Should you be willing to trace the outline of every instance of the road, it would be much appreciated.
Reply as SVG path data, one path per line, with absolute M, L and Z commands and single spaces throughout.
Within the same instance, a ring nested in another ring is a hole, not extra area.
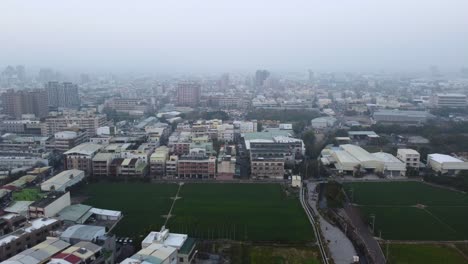
M 358 255 L 352 243 L 344 233 L 337 227 L 331 224 L 319 214 L 317 209 L 316 202 L 316 198 L 313 198 L 318 196 L 315 192 L 316 183 L 304 183 L 307 184 L 308 196 L 307 194 L 309 204 L 312 208 L 319 220 L 321 231 L 332 257 L 335 264 L 347 264 L 352 263 L 353 257 Z
M 322 256 L 322 263 L 325 264 L 329 264 L 329 259 L 326 252 L 324 242 L 323 242 L 315 220 L 315 214 L 309 204 L 306 198 L 307 197 L 307 193 L 306 193 L 304 188 L 300 188 L 300 201 L 302 206 L 306 213 L 313 228 L 314 233 L 316 238 L 317 238 L 317 243 L 319 247 L 321 258 Z
M 359 235 L 362 239 L 371 255 L 374 260 L 370 263 L 381 264 L 385 264 L 386 260 L 384 255 L 378 242 L 372 234 L 368 226 L 363 222 L 360 214 L 358 209 L 347 203 L 344 207 L 344 209 L 352 224 L 356 229 Z

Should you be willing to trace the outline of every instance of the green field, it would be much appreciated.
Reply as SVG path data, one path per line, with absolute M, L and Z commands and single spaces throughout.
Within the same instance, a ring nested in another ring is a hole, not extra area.
M 459 264 L 463 264 L 468 262 L 468 260 L 464 258 L 462 254 L 461 254 L 452 246 L 424 244 L 390 244 L 388 247 L 388 254 L 387 258 L 389 264 Z M 383 246 L 384 251 L 386 251 L 386 245 Z
M 117 235 L 136 237 L 141 235 L 145 235 L 150 231 L 159 230 L 164 223 L 165 219 L 161 216 L 168 212 L 172 202 L 170 198 L 176 194 L 178 186 L 174 184 L 156 184 L 134 183 L 96 183 L 86 185 L 85 194 L 89 196 L 85 203 L 100 208 L 123 211 L 124 217 L 114 231 Z
M 371 223 L 371 215 L 375 215 L 375 235 L 381 235 L 383 239 L 397 240 L 463 240 L 468 239 L 468 227 L 465 222 L 468 217 L 468 195 L 461 193 L 431 186 L 418 182 L 372 182 L 344 184 L 348 195 L 359 208 L 365 221 Z
M 314 241 L 313 232 L 296 194 L 287 195 L 279 184 L 228 184 L 206 183 L 203 184 L 186 184 L 182 186 L 179 194 L 181 198 L 176 201 L 168 227 L 172 232 L 182 232 L 198 238 L 224 238 L 236 240 L 286 242 L 298 243 Z M 134 237 L 147 234 L 149 230 L 159 230 L 165 221 L 161 216 L 167 214 L 172 202 L 171 197 L 175 196 L 178 186 L 166 184 L 125 183 L 98 183 L 87 185 L 85 192 L 90 198 L 84 203 L 97 207 L 124 211 L 124 218 L 115 231 L 118 235 L 122 235 Z

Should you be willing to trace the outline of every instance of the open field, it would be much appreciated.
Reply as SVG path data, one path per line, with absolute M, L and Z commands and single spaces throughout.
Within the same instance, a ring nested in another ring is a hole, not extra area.
M 445 245 L 423 244 L 390 244 L 388 247 L 388 254 L 387 258 L 389 264 L 441 264 L 439 263 L 448 264 L 460 264 L 467 263 L 468 260 L 453 247 L 454 246 Z M 385 250 L 385 245 L 383 247 Z
M 432 240 L 436 241 L 449 240 L 468 240 L 468 227 L 465 223 L 468 218 L 468 195 L 461 193 L 431 186 L 418 182 L 362 182 L 345 184 L 348 194 L 359 208 L 365 221 L 371 224 L 372 220 L 371 215 L 375 215 L 375 232 L 377 236 L 381 234 L 383 239 L 398 240 Z
M 136 237 L 140 235 L 145 235 L 151 230 L 159 230 L 164 223 L 165 219 L 161 216 L 168 212 L 172 202 L 170 198 L 176 194 L 178 186 L 174 184 L 158 184 L 136 183 L 96 183 L 87 185 L 84 193 L 90 197 L 84 203 L 95 207 L 123 211 L 124 217 L 114 231 L 118 235 Z
M 225 238 L 235 240 L 285 242 L 300 243 L 314 241 L 313 231 L 301 206 L 295 194 L 287 195 L 279 184 L 218 184 L 214 183 L 198 184 L 184 184 L 179 194 L 181 198 L 177 200 L 167 227 L 174 232 L 183 232 L 195 237 L 208 239 Z M 124 218 L 114 231 L 119 235 L 136 237 L 145 234 L 152 230 L 159 230 L 164 223 L 163 215 L 167 214 L 173 201 L 169 198 L 175 196 L 178 186 L 173 184 L 123 183 L 97 183 L 87 185 L 84 193 L 90 198 L 83 203 L 102 208 L 121 210 L 124 214 Z
M 182 199 L 177 201 L 174 212 L 175 216 L 169 223 L 170 228 L 191 234 L 197 237 L 208 238 L 225 238 L 237 240 L 295 242 L 305 242 L 314 240 L 313 231 L 300 204 L 296 195 L 287 196 L 279 184 L 206 184 L 187 184 L 182 187 L 181 192 Z

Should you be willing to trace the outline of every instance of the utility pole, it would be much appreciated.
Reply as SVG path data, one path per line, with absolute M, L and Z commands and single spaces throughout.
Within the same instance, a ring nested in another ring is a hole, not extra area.
M 371 214 L 370 216 L 372 219 L 372 233 L 374 236 L 375 226 L 375 214 Z

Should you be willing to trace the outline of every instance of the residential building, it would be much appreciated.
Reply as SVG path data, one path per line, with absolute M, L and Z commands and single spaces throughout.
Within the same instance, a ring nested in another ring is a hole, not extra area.
M 34 90 L 28 90 L 14 91 L 13 89 L 9 89 L 4 93 L 1 96 L 3 108 L 3 113 L 12 117 L 20 119 L 23 114 L 33 114 L 37 117 L 42 118 L 48 116 L 48 103 L 47 94 L 45 90 L 36 89 Z
M 80 113 L 76 114 L 66 115 L 62 115 L 54 117 L 50 117 L 46 118 L 45 123 L 42 129 L 42 135 L 47 136 L 51 136 L 58 132 L 66 130 L 72 127 L 83 129 L 87 132 L 89 136 L 95 136 L 98 128 L 107 125 L 107 119 L 105 115 L 94 114 Z
M 47 148 L 51 150 L 55 150 L 60 152 L 64 152 L 73 148 L 76 146 L 89 141 L 88 135 L 86 131 L 78 129 L 75 129 L 75 131 L 70 130 L 66 131 L 63 131 L 55 133 L 53 138 L 47 142 Z
M 37 264 L 48 263 L 49 259 L 50 261 L 54 255 L 60 252 L 70 246 L 70 244 L 61 240 L 57 238 L 46 238 L 48 239 L 41 243 L 36 243 L 36 245 L 30 248 L 29 248 L 34 242 L 25 243 L 18 247 L 18 241 L 15 246 L 18 250 L 13 253 L 9 253 L 6 255 L 15 255 L 2 262 L 4 264 Z M 34 232 L 40 236 L 36 237 L 28 236 L 31 241 L 38 241 L 38 238 L 44 237 L 39 240 L 43 241 L 46 235 L 42 235 L 38 232 Z M 46 227 L 45 229 L 40 231 L 47 231 L 43 234 L 48 234 Z M 21 250 L 26 249 L 23 251 Z
M 66 108 L 79 108 L 80 104 L 80 98 L 78 92 L 78 85 L 68 82 L 61 83 L 57 82 L 49 82 L 44 86 L 47 92 L 48 98 L 48 103 L 50 107 L 59 108 L 59 107 Z
M 168 229 L 163 226 L 159 232 L 150 232 L 143 240 L 141 244 L 143 250 L 147 248 L 155 247 L 155 245 L 159 246 L 163 246 L 175 248 L 177 253 L 177 259 L 176 263 L 183 264 L 188 263 L 192 263 L 194 259 L 197 252 L 195 249 L 196 243 L 195 239 L 189 237 L 185 234 L 170 233 Z
M 166 161 L 166 177 L 169 178 L 174 178 L 178 176 L 178 172 L 177 168 L 178 162 L 179 157 L 176 155 L 172 155 L 168 158 L 170 159 Z
M 48 264 L 69 264 L 67 263 L 74 264 L 93 264 L 104 263 L 104 256 L 102 252 L 102 247 L 90 242 L 85 241 L 81 241 L 74 245 L 69 247 L 61 252 L 53 256 Z
M 37 120 L 5 120 L 0 122 L 0 131 L 7 133 L 23 134 L 36 135 L 41 135 L 41 122 Z
M 26 257 L 40 248 L 46 248 L 48 244 L 55 242 L 50 241 L 43 244 L 39 245 L 42 242 L 49 236 L 51 231 L 61 227 L 61 222 L 52 218 L 38 218 L 30 221 L 23 227 L 0 237 L 0 260 L 11 264 L 20 262 L 24 258 L 32 262 L 23 262 L 26 263 L 43 263 L 42 258 L 37 261 L 31 261 L 31 259 Z M 45 261 L 55 253 L 67 247 L 66 246 L 56 251 L 52 249 L 52 254 L 46 254 Z M 56 242 L 58 239 L 54 239 Z
M 110 166 L 112 162 L 116 155 L 117 154 L 111 153 L 104 153 L 100 152 L 102 153 L 97 153 L 92 159 L 92 165 L 93 177 L 99 178 L 102 177 L 108 177 L 110 172 Z
M 181 106 L 196 106 L 199 104 L 201 93 L 201 89 L 200 84 L 191 82 L 185 82 L 183 83 L 179 83 L 177 89 L 177 104 Z
M 157 177 L 159 178 L 165 176 L 166 166 L 166 162 L 169 158 L 169 149 L 165 146 L 159 146 L 155 151 L 150 157 L 150 173 L 151 177 Z
M 406 165 L 406 167 L 417 168 L 419 168 L 420 164 L 420 154 L 416 150 L 410 149 L 398 149 L 397 152 L 397 158 L 404 162 Z
M 212 156 L 207 156 L 203 154 L 192 153 L 188 155 L 183 155 L 178 159 L 177 166 L 177 174 L 178 178 L 205 179 L 214 179 L 216 176 L 216 158 Z
M 90 143 L 83 143 L 69 150 L 64 153 L 65 157 L 65 168 L 70 169 L 76 169 L 84 171 L 86 176 L 92 175 L 92 160 L 93 158 L 103 146 L 101 145 Z

